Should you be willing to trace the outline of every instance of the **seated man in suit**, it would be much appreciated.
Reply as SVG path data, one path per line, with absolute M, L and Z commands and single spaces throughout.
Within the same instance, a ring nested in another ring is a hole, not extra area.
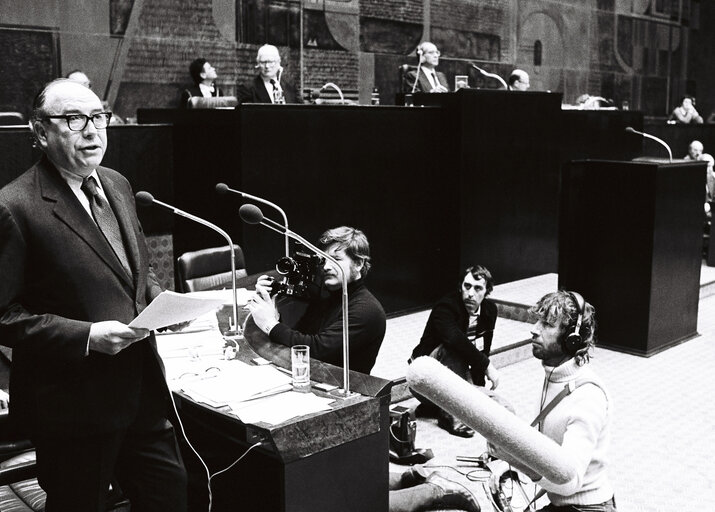
M 419 344 L 414 348 L 410 362 L 420 356 L 432 356 L 467 381 L 479 386 L 485 386 L 485 377 L 490 380 L 492 389 L 497 387 L 499 379 L 498 372 L 489 359 L 490 352 L 497 315 L 497 306 L 486 298 L 493 289 L 493 280 L 490 272 L 482 265 L 474 265 L 465 269 L 460 287 L 442 298 L 433 308 Z M 454 435 L 462 437 L 473 437 L 474 431 L 421 396 L 415 395 L 421 402 L 417 412 L 422 415 L 436 414 L 438 418 L 438 425 Z
M 222 96 L 222 92 L 215 83 L 217 76 L 216 69 L 204 58 L 197 58 L 189 65 L 189 71 L 194 85 L 183 90 L 180 102 L 180 107 L 186 107 L 190 98 L 195 96 L 208 98 L 211 97 L 218 97 Z
M 256 293 L 247 306 L 257 326 L 268 335 L 271 341 L 290 347 L 297 345 L 309 345 L 311 357 L 341 367 L 343 359 L 342 316 L 342 282 L 339 271 L 331 261 L 325 261 L 322 279 L 322 293 L 311 301 L 306 312 L 299 321 L 294 329 L 279 321 L 279 316 L 270 294 L 272 278 L 262 275 L 256 284 Z M 329 255 L 335 258 L 346 275 L 348 284 L 348 323 L 350 338 L 350 369 L 369 375 L 376 359 L 386 330 L 386 316 L 381 305 L 365 286 L 363 281 L 370 268 L 369 242 L 363 232 L 354 228 L 343 226 L 326 231 L 320 236 L 318 247 Z
M 238 87 L 238 103 L 271 103 L 275 104 L 302 103 L 302 96 L 291 83 L 283 78 L 283 69 L 281 65 L 281 59 L 278 50 L 275 46 L 266 44 L 259 48 L 256 60 L 259 73 L 249 84 L 244 84 Z
M 35 165 L 0 191 L 0 342 L 12 349 L 10 420 L 20 432 L 27 433 L 36 448 L 39 485 L 47 492 L 46 511 L 103 512 L 110 481 L 115 477 L 134 510 L 187 510 L 186 474 L 169 418 L 170 396 L 152 332 L 127 326 L 162 290 L 151 268 L 144 235 L 138 220 L 130 184 L 119 172 L 100 166 L 107 147 L 106 129 L 112 114 L 104 111 L 100 100 L 88 87 L 64 78 L 49 83 L 35 98 L 30 125 L 37 144 L 44 154 Z
M 421 64 L 419 77 L 416 70 L 405 73 L 403 80 L 403 92 L 407 93 L 416 92 L 421 92 L 438 93 L 449 92 L 448 83 L 446 76 L 435 69 L 439 62 L 440 53 L 436 46 L 430 42 L 422 42 L 417 49 L 417 53 Z

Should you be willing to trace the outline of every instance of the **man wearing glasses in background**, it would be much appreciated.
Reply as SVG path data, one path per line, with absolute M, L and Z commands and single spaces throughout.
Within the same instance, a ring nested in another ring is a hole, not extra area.
M 443 93 L 449 91 L 447 78 L 443 73 L 435 70 L 439 63 L 440 53 L 436 46 L 430 42 L 422 42 L 417 49 L 417 54 L 421 64 L 419 67 L 419 77 L 416 70 L 405 73 L 403 80 L 403 92 L 407 93 L 416 92 Z
M 289 82 L 283 76 L 283 69 L 281 65 L 281 59 L 277 48 L 272 45 L 264 45 L 258 49 L 256 66 L 260 73 L 248 84 L 244 84 L 238 87 L 238 103 L 271 103 L 275 104 L 302 103 L 301 93 Z
M 104 111 L 100 100 L 89 88 L 68 79 L 57 79 L 46 86 L 35 99 L 30 126 L 43 156 L 35 165 L 0 191 L 0 342 L 12 349 L 10 420 L 21 433 L 28 434 L 36 448 L 39 483 L 47 493 L 46 511 L 104 511 L 111 479 L 117 483 L 135 510 L 186 511 L 186 475 L 169 416 L 169 394 L 152 332 L 127 326 L 162 290 L 149 265 L 145 239 L 136 214 L 130 183 L 118 172 L 100 166 L 107 146 L 106 129 L 112 114 Z

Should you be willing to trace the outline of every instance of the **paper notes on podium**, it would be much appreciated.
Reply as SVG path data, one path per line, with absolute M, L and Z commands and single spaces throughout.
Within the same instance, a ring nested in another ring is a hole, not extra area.
M 153 330 L 184 322 L 190 321 L 206 313 L 220 308 L 223 304 L 223 299 L 212 297 L 207 298 L 191 296 L 170 291 L 164 291 L 157 297 L 130 323 L 129 327 Z

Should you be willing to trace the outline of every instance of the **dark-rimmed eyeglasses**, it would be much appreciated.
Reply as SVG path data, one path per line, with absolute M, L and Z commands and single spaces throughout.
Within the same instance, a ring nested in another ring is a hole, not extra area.
M 112 112 L 101 112 L 89 116 L 82 114 L 71 114 L 46 116 L 42 118 L 43 120 L 52 119 L 65 119 L 67 123 L 68 127 L 71 131 L 83 131 L 91 120 L 95 128 L 99 130 L 104 129 L 107 127 L 112 116 Z

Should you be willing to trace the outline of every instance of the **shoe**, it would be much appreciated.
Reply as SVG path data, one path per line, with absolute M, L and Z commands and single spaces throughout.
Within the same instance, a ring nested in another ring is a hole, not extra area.
M 438 426 L 453 435 L 465 438 L 470 438 L 475 435 L 475 431 L 463 423 L 447 413 L 442 411 L 438 417 Z
M 443 496 L 434 504 L 433 508 L 457 509 L 469 512 L 481 512 L 480 507 L 473 494 L 464 486 L 446 478 L 439 472 L 433 472 L 427 477 L 426 482 L 434 485 L 441 489 Z

